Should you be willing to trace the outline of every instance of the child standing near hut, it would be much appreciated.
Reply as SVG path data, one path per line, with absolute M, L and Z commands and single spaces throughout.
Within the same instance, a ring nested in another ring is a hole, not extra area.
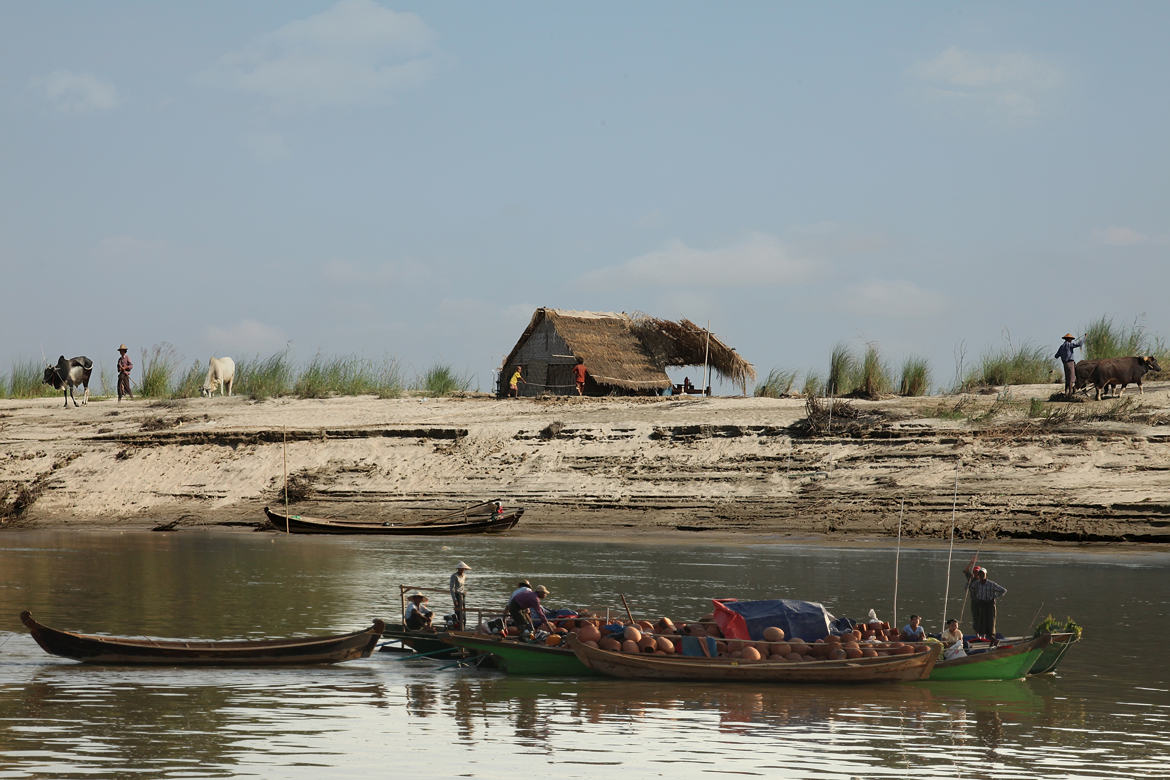
M 509 391 L 510 397 L 518 397 L 518 385 L 524 381 L 522 377 L 522 366 L 517 366 L 515 371 L 511 377 L 509 383 Z
M 585 383 L 586 371 L 583 358 L 578 357 L 577 362 L 573 369 L 576 389 L 579 396 L 583 396 L 583 391 Z

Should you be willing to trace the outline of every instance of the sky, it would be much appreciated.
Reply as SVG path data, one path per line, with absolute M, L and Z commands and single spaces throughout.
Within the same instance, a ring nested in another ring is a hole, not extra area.
M 1052 347 L 1102 316 L 1170 340 L 1170 193 L 1169 4 L 1164 2 L 810 3 L 763 2 L 409 3 L 285 1 L 45 2 L 0 4 L 0 376 L 18 361 L 86 354 L 111 373 L 122 341 L 134 359 L 153 345 L 170 344 L 182 367 L 222 354 L 244 359 L 288 349 L 295 360 L 350 355 L 397 362 L 408 379 L 445 364 L 485 391 L 537 307 L 636 313 L 706 324 L 764 375 L 773 369 L 826 373 L 832 348 L 876 346 L 895 376 L 908 356 L 928 359 L 936 388 L 952 385 L 957 367 L 1010 344 Z

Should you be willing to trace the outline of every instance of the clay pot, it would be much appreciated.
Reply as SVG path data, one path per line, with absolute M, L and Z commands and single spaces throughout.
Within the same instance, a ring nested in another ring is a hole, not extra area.
M 620 651 L 622 648 L 622 643 L 614 637 L 604 637 L 598 641 L 598 647 L 601 649 L 611 651 Z
M 545 642 L 547 646 L 557 646 L 561 644 L 562 640 L 562 635 L 553 633 L 546 638 Z
M 640 648 L 637 642 L 629 639 L 627 639 L 621 643 L 621 651 L 625 653 L 640 653 Z
M 743 660 L 748 661 L 757 661 L 761 660 L 761 654 L 753 645 L 743 648 L 742 655 Z
M 785 634 L 783 630 L 777 627 L 768 627 L 764 629 L 762 636 L 765 641 L 772 642 L 779 642 L 785 638 Z
M 801 654 L 794 652 L 790 652 L 787 656 L 787 660 L 791 662 L 799 662 L 803 660 L 803 656 Z
M 626 640 L 633 640 L 636 644 L 642 637 L 642 632 L 637 627 L 629 626 L 623 631 L 623 638 Z
M 848 657 L 846 651 L 838 647 L 833 649 L 832 649 L 829 655 L 829 660 L 844 660 Z
M 599 646 L 597 642 L 591 640 L 589 641 L 583 641 L 582 644 L 591 648 L 598 649 Z
M 788 642 L 781 641 L 773 644 L 770 649 L 771 654 L 777 654 L 787 656 L 791 651 L 792 645 Z
M 856 646 L 844 648 L 844 652 L 847 658 L 853 659 L 862 657 L 862 651 Z
M 590 623 L 586 623 L 576 630 L 578 638 L 583 642 L 597 642 L 601 636 L 600 631 Z
M 658 650 L 665 654 L 673 654 L 675 651 L 675 647 L 672 641 L 665 637 L 658 637 L 656 641 L 657 647 Z

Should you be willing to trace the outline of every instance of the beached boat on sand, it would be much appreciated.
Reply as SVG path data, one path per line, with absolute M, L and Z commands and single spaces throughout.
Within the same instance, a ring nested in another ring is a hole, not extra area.
M 47 653 L 93 664 L 172 665 L 273 665 L 326 664 L 367 657 L 371 654 L 383 630 L 383 621 L 376 619 L 370 628 L 343 635 L 277 639 L 218 641 L 169 640 L 87 635 L 52 628 L 38 623 L 26 609 L 20 616 L 35 640 Z
M 906 654 L 835 660 L 793 661 L 753 661 L 724 657 L 697 657 L 685 655 L 660 655 L 645 653 L 628 653 L 593 648 L 570 636 L 567 645 L 585 666 L 607 676 L 635 679 L 654 679 L 713 682 L 758 682 L 791 684 L 814 683 L 872 683 L 922 680 L 928 677 L 940 653 L 941 645 L 932 645 L 923 650 Z
M 524 512 L 523 508 L 506 511 L 499 507 L 498 502 L 484 502 L 475 506 L 433 519 L 410 523 L 370 522 L 338 520 L 280 513 L 266 506 L 264 510 L 271 526 L 276 530 L 294 533 L 332 534 L 406 535 L 450 535 L 503 532 L 513 528 L 520 520 Z

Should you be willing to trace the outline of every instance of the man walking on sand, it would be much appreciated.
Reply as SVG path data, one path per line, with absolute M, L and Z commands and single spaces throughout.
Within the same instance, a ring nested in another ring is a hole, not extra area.
M 118 401 L 120 402 L 124 396 L 133 399 L 130 383 L 130 373 L 133 367 L 131 360 L 127 357 L 127 345 L 121 344 L 118 349 L 120 356 L 117 362 L 117 371 L 118 375 L 117 386 Z
M 1063 337 L 1063 341 L 1054 356 L 1061 361 L 1064 370 L 1065 384 L 1065 394 L 1071 398 L 1074 391 L 1076 378 L 1075 363 L 1072 350 L 1083 347 L 1083 339 L 1077 339 L 1070 333 L 1066 333 Z

